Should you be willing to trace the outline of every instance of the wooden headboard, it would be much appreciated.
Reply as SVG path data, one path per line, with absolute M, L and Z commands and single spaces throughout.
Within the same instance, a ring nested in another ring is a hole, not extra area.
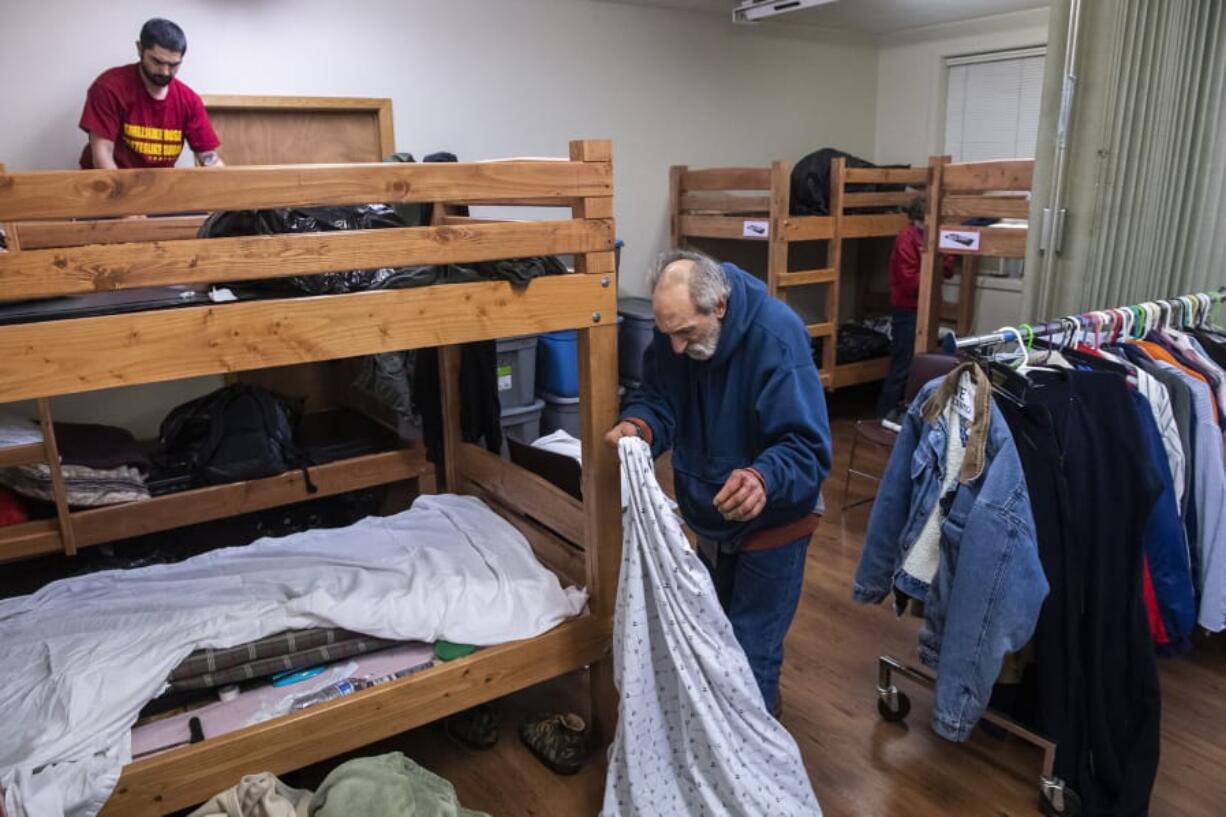
M 221 142 L 220 154 L 229 165 L 268 165 L 273 164 L 378 162 L 395 151 L 391 99 L 377 98 L 204 95 L 202 99 Z

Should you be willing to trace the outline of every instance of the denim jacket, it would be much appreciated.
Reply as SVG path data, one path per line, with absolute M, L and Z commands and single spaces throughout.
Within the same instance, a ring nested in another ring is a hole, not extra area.
M 854 599 L 863 603 L 879 603 L 893 590 L 925 603 L 919 650 L 922 662 L 937 671 L 933 729 L 950 740 L 965 740 L 985 710 L 1005 656 L 1020 649 L 1031 639 L 1048 586 L 1039 558 L 1034 524 L 1021 464 L 1006 422 L 991 400 L 989 383 L 983 371 L 962 365 L 945 380 L 928 383 L 910 406 L 878 491 L 854 584 Z M 939 562 L 931 582 L 925 584 L 902 568 L 939 500 L 944 514 L 939 537 Z M 967 453 L 952 491 L 940 498 L 951 416 L 964 440 Z M 977 386 L 973 420 L 969 423 L 946 409 L 963 371 L 976 378 Z

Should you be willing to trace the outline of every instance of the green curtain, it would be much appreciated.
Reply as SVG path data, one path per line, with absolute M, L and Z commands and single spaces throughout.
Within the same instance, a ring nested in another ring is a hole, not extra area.
M 1218 260 L 1226 233 L 1226 109 L 1221 102 L 1226 89 L 1226 2 L 1212 0 L 1082 0 L 1073 109 L 1069 123 L 1063 205 L 1068 209 L 1062 246 L 1046 267 L 1039 247 L 1041 232 L 1038 217 L 1052 192 L 1057 128 L 1063 84 L 1066 36 L 1072 0 L 1059 0 L 1053 5 L 1040 129 L 1022 319 L 1034 319 L 1214 288 L 1226 284 L 1226 272 Z

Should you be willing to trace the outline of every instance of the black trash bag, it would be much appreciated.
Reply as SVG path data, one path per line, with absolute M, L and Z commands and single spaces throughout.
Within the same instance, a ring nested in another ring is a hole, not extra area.
M 831 163 L 834 158 L 845 157 L 847 168 L 908 168 L 910 165 L 885 165 L 879 166 L 840 150 L 832 148 L 823 148 L 804 157 L 792 169 L 790 185 L 790 214 L 795 215 L 830 215 L 830 194 Z M 847 186 L 847 192 L 892 192 L 906 190 L 905 185 L 889 184 L 856 183 Z M 855 212 L 870 212 L 877 208 L 857 208 Z
M 416 226 L 407 224 L 392 208 L 382 204 L 367 205 L 231 211 L 221 211 L 210 214 L 198 232 L 200 238 L 309 233 L 350 230 L 362 230 Z M 247 285 L 267 289 L 298 292 L 314 295 L 347 293 L 377 288 L 398 271 L 388 268 L 371 270 L 357 270 L 251 281 Z
M 378 289 L 406 288 L 444 283 L 460 283 L 485 280 L 506 280 L 518 287 L 526 286 L 532 279 L 543 275 L 566 274 L 566 267 L 556 257 L 537 257 L 475 263 L 467 265 L 431 265 L 336 272 L 249 281 L 245 285 L 262 289 L 319 295 L 337 294 Z M 389 206 L 381 204 L 366 205 L 215 212 L 206 219 L 198 234 L 202 238 L 307 233 L 347 230 L 365 230 L 417 226 L 408 223 Z
M 889 356 L 891 340 L 888 335 L 858 323 L 848 322 L 840 325 L 837 334 L 836 361 L 839 365 L 853 363 L 874 358 Z

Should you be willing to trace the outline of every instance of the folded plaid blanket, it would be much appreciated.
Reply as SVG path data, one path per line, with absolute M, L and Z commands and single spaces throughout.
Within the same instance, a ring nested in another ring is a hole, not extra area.
M 393 646 L 399 642 L 372 637 L 338 628 L 315 628 L 306 630 L 288 631 L 227 649 L 202 649 L 190 654 L 169 676 L 170 691 L 199 690 L 266 677 L 281 672 L 329 663 Z

